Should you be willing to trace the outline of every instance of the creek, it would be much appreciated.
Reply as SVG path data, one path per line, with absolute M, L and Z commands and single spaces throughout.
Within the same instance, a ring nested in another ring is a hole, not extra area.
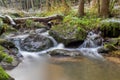
M 24 40 L 29 35 L 19 35 L 12 37 L 8 37 L 12 39 L 19 51 L 19 55 L 21 55 L 23 56 L 22 61 L 17 67 L 12 70 L 7 71 L 8 74 L 17 80 L 119 80 L 120 78 L 119 73 L 120 75 L 120 68 L 119 66 L 104 59 L 104 57 L 100 54 L 98 53 L 98 49 L 101 48 L 103 43 L 102 38 L 100 38 L 99 34 L 97 34 L 91 31 L 92 32 L 89 32 L 86 39 L 82 45 L 81 45 L 77 48 L 65 48 L 63 43 L 58 43 L 50 36 L 49 36 L 48 32 L 41 33 L 41 35 L 48 37 L 53 43 L 54 44 L 53 47 L 41 51 L 35 52 L 29 52 L 21 49 L 20 44 L 20 40 Z M 68 57 L 63 57 L 55 56 L 57 57 L 52 57 L 48 54 L 46 54 L 50 51 L 55 50 L 57 49 L 61 49 L 71 51 L 79 51 L 81 56 Z

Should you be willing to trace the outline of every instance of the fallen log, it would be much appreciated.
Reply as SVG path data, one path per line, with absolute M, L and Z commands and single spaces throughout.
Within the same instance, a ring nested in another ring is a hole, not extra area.
M 5 23 L 8 23 L 12 25 L 20 24 L 24 23 L 28 20 L 31 20 L 35 22 L 40 22 L 47 23 L 52 20 L 58 20 L 56 19 L 61 20 L 63 19 L 63 16 L 59 15 L 55 15 L 47 17 L 31 17 L 17 18 L 12 18 L 8 15 L 4 15 L 6 16 L 0 16 L 0 18 L 2 18 Z
M 42 22 L 46 23 L 52 20 L 57 20 L 55 19 L 62 20 L 63 18 L 63 16 L 59 15 L 53 15 L 55 16 L 43 17 L 29 17 L 19 18 L 15 18 L 13 19 L 16 24 L 19 23 L 23 23 L 27 20 L 32 20 L 36 22 Z

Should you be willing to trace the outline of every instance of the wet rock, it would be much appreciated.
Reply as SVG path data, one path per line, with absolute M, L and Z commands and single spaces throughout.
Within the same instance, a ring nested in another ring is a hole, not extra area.
M 21 47 L 20 45 L 21 49 L 22 49 L 26 51 L 32 52 L 36 52 L 47 49 L 53 46 L 53 42 L 48 38 L 44 36 L 36 34 L 32 34 L 26 38 L 20 42 Z
M 98 53 L 108 53 L 109 50 L 107 48 L 101 47 L 97 49 Z
M 110 38 L 106 39 L 106 43 L 112 44 L 116 46 L 120 46 L 120 37 L 116 38 Z
M 83 42 L 86 37 L 86 35 L 87 35 L 85 30 L 81 28 L 79 29 L 76 27 L 75 26 L 63 25 L 65 24 L 61 25 L 63 24 L 52 27 L 50 31 L 49 32 L 50 35 L 55 39 L 56 39 L 56 41 L 60 43 L 64 43 L 65 45 L 66 46 L 73 42 L 79 42 L 77 41 L 82 42 Z
M 39 34 L 40 33 L 46 32 L 48 30 L 44 28 L 39 28 L 41 29 L 37 29 L 36 28 L 35 33 Z
M 112 44 L 107 44 L 103 47 L 109 51 L 113 51 L 118 50 L 118 48 Z
M 17 55 L 18 55 L 18 50 L 14 44 L 14 43 L 9 40 L 11 39 L 5 40 L 7 39 L 0 39 L 0 46 L 1 44 L 0 48 L 0 52 L 1 52 L 0 56 L 4 55 L 5 57 L 4 56 L 3 61 L 1 56 L 1 59 L 2 61 L 0 61 L 0 65 L 5 69 L 9 70 L 15 68 L 21 61 Z M 6 55 L 7 56 L 5 56 L 5 55 Z M 5 58 L 5 59 L 4 60 L 4 58 Z
M 21 61 L 17 55 L 18 54 L 17 50 L 10 48 L 12 49 L 8 48 L 10 49 L 3 48 L 5 47 L 0 46 L 0 67 L 1 65 L 4 69 L 9 70 L 10 70 L 16 67 Z
M 108 50 L 110 52 L 111 51 L 120 50 L 120 38 L 108 38 L 104 44 L 104 48 Z
M 75 51 L 71 51 L 62 49 L 58 49 L 54 50 L 47 53 L 50 54 L 52 56 L 69 56 L 73 57 L 77 56 L 81 56 L 81 52 L 76 50 Z
M 7 62 L 3 60 L 0 64 L 5 70 L 9 70 L 13 69 L 18 66 L 21 61 L 18 57 L 11 55 L 9 56 L 13 58 L 13 61 L 10 63 Z
M 3 39 L 0 39 L 0 45 L 8 49 L 11 48 L 16 48 L 14 44 L 14 43 L 11 42 L 11 41 Z
M 15 79 L 11 77 L 7 80 L 15 80 Z

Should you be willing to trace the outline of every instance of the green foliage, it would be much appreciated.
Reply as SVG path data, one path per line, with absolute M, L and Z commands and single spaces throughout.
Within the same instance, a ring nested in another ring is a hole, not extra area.
M 0 48 L 0 63 L 3 59 L 3 61 L 8 63 L 12 63 L 13 59 L 13 58 L 8 55 L 8 54 L 4 52 L 4 49 L 1 45 Z
M 30 28 L 33 27 L 33 21 L 31 20 L 26 20 L 25 25 L 26 23 L 26 27 Z
M 5 72 L 1 66 L 0 67 L 0 80 L 9 80 L 10 76 Z
M 0 80 L 9 80 L 10 77 L 9 76 L 3 69 L 0 65 Z
M 8 63 L 12 63 L 13 59 L 11 56 L 6 56 L 4 61 Z
M 101 18 L 97 18 L 85 16 L 81 18 L 71 15 L 69 15 L 65 17 L 63 22 L 65 23 L 69 23 L 71 25 L 75 25 L 79 27 L 84 27 L 85 29 L 89 29 L 89 30 L 94 28 L 97 27 L 98 23 L 99 24 L 101 20 Z

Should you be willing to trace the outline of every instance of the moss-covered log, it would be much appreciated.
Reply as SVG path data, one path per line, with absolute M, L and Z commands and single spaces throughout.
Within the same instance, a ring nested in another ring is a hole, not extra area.
M 10 23 L 8 24 L 14 25 L 22 23 L 25 23 L 25 21 L 30 20 L 34 21 L 35 22 L 42 22 L 46 23 L 52 20 L 58 20 L 56 19 L 61 20 L 63 19 L 63 16 L 59 15 L 55 15 L 47 17 L 31 17 L 17 18 L 13 18 L 13 20 L 10 16 L 6 15 L 4 16 L 0 16 L 0 18 L 2 18 L 3 19 L 5 23 Z

